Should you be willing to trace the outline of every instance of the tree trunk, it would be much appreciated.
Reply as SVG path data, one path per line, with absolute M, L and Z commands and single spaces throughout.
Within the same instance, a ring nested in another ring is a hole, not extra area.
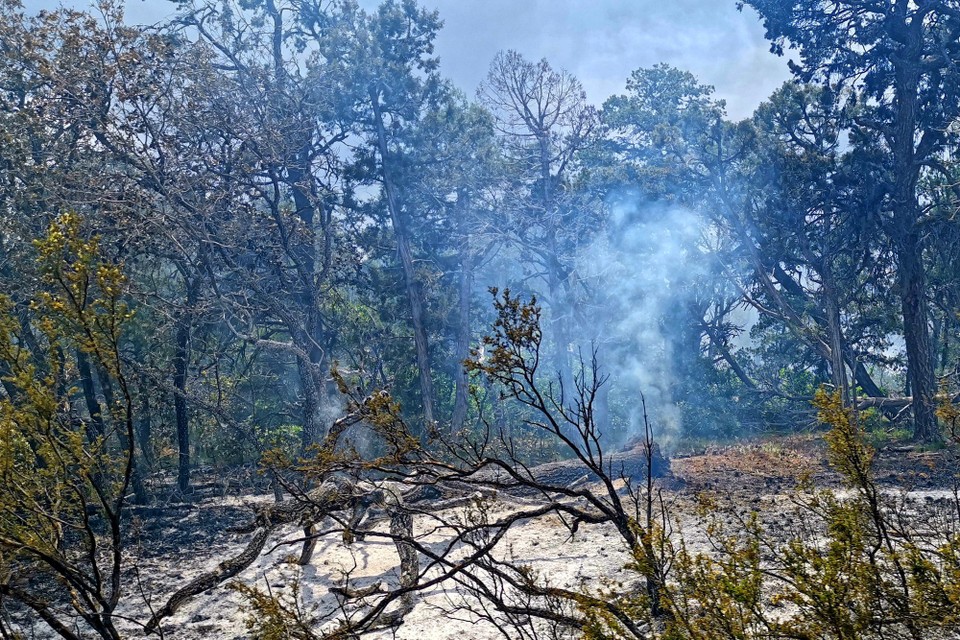
M 144 485 L 141 466 L 137 460 L 135 439 L 132 429 L 113 423 L 119 427 L 115 429 L 122 450 L 130 456 L 131 472 L 130 478 L 134 494 L 134 503 L 140 505 L 148 504 L 149 496 Z M 111 379 L 102 367 L 96 367 L 101 390 L 106 404 L 109 409 L 108 413 L 113 421 L 114 416 L 113 412 L 117 407 Z M 133 407 L 127 407 L 128 414 Z
M 848 380 L 844 355 L 844 346 L 841 322 L 841 312 L 838 300 L 838 294 L 829 265 L 824 265 L 820 272 L 823 285 L 824 305 L 830 350 L 830 363 L 832 380 L 835 390 L 841 394 L 842 401 L 846 407 L 850 401 Z
M 303 431 L 301 437 L 301 452 L 306 452 L 307 448 L 321 440 L 323 426 L 320 422 L 320 396 L 313 362 L 308 358 L 301 356 L 297 356 L 297 365 L 299 376 L 301 380 L 301 391 L 303 395 L 302 409 L 303 413 Z
M 469 232 L 462 234 L 461 269 L 459 287 L 458 326 L 454 368 L 455 396 L 451 422 L 451 433 L 458 433 L 462 428 L 467 416 L 469 395 L 469 378 L 463 363 L 469 356 L 471 336 L 471 328 L 470 317 L 473 286 L 473 262 L 474 258 L 470 242 Z M 461 211 L 461 220 L 465 212 Z
M 423 310 L 422 291 L 416 275 L 412 253 L 406 227 L 401 214 L 391 173 L 386 133 L 381 110 L 379 89 L 372 87 L 370 92 L 380 155 L 383 184 L 404 277 L 405 287 L 410 306 L 423 409 L 424 433 L 429 433 L 435 428 L 434 409 L 434 395 L 429 356 L 429 348 Z
M 907 373 L 913 399 L 912 406 L 914 417 L 914 437 L 919 440 L 933 441 L 940 437 L 935 411 L 935 400 L 936 388 L 934 371 L 932 365 L 928 321 L 928 313 L 925 297 L 925 280 L 919 243 L 915 233 L 910 233 L 898 251 L 900 294 L 908 369 Z
M 189 361 L 193 311 L 196 301 L 196 283 L 188 281 L 185 307 L 178 317 L 175 341 L 175 349 L 173 358 L 174 376 L 173 380 L 176 391 L 174 398 L 177 443 L 178 447 L 178 469 L 177 486 L 181 495 L 188 493 L 190 480 L 190 449 L 189 416 L 186 400 L 186 387 Z
M 919 215 L 916 189 L 919 178 L 919 164 L 917 156 L 916 142 L 923 42 L 923 27 L 921 19 L 902 28 L 903 49 L 895 60 L 894 102 L 895 106 L 892 147 L 892 238 L 896 253 L 908 369 L 907 376 L 913 398 L 914 436 L 917 440 L 931 441 L 939 439 L 939 430 L 934 410 L 935 380 L 932 362 L 925 290 L 926 282 L 922 253 L 922 245 L 916 225 Z
M 864 365 L 848 347 L 844 353 L 845 360 L 850 368 L 853 372 L 853 384 L 861 389 L 866 395 L 877 397 L 885 395 L 885 394 L 872 378 Z
M 318 288 L 328 264 L 330 250 L 328 229 L 322 229 L 324 236 L 324 253 L 318 256 L 316 237 L 318 204 L 310 185 L 311 177 L 308 170 L 311 150 L 309 137 L 293 157 L 285 162 L 287 180 L 292 193 L 297 216 L 311 232 L 309 243 L 293 247 L 302 289 L 299 298 L 306 331 L 301 335 L 300 346 L 308 353 L 309 361 L 298 364 L 305 401 L 304 406 L 305 421 L 301 439 L 302 451 L 319 442 L 328 425 L 322 424 L 320 406 L 323 400 L 323 377 L 329 368 L 325 351 L 322 347 L 326 333 L 322 316 Z M 320 224 L 325 227 L 325 220 L 321 209 Z

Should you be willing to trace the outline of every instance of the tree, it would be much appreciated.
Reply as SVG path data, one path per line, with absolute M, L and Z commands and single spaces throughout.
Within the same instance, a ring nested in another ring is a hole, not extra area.
M 884 395 L 867 372 L 864 363 L 882 361 L 887 334 L 895 329 L 890 324 L 889 300 L 882 294 L 891 262 L 889 252 L 866 222 L 872 205 L 870 184 L 864 181 L 861 155 L 842 151 L 840 141 L 845 120 L 830 92 L 822 87 L 787 83 L 756 111 L 754 121 L 759 139 L 758 161 L 767 171 L 761 171 L 763 196 L 757 199 L 753 221 L 762 240 L 766 263 L 775 264 L 774 275 L 783 289 L 783 297 L 801 313 L 810 317 L 813 335 L 826 345 L 832 383 L 849 404 L 851 379 L 868 396 Z
M 863 363 L 884 348 L 885 307 L 874 286 L 883 278 L 884 254 L 864 228 L 859 213 L 870 206 L 869 191 L 861 178 L 861 159 L 840 151 L 839 138 L 844 120 L 832 104 L 832 93 L 789 83 L 773 95 L 750 120 L 738 123 L 725 121 L 722 104 L 690 74 L 662 65 L 634 72 L 628 84 L 628 95 L 608 99 L 604 111 L 609 146 L 617 159 L 615 179 L 639 185 L 648 198 L 685 205 L 701 214 L 705 236 L 713 238 L 708 254 L 700 256 L 704 282 L 719 283 L 713 300 L 693 304 L 686 322 L 693 324 L 752 396 L 798 397 L 806 404 L 811 391 L 785 389 L 782 371 L 826 371 L 838 388 L 844 388 L 850 379 L 870 396 L 882 395 Z M 749 305 L 761 315 L 754 327 L 754 355 L 730 349 L 728 339 L 733 330 L 728 315 L 740 304 Z M 700 283 L 685 295 L 698 299 L 707 288 Z
M 160 207 L 141 222 L 167 244 L 159 252 L 179 277 L 181 302 L 173 329 L 177 347 L 171 360 L 178 429 L 185 434 L 190 395 L 185 388 L 198 300 L 217 305 L 225 321 L 218 326 L 258 352 L 272 352 L 292 361 L 297 371 L 302 450 L 319 441 L 325 429 L 325 412 L 335 393 L 329 375 L 336 333 L 331 327 L 339 267 L 350 269 L 349 247 L 338 246 L 341 235 L 334 215 L 339 161 L 332 149 L 347 137 L 351 122 L 340 118 L 337 99 L 329 87 L 322 58 L 303 53 L 311 36 L 299 14 L 316 6 L 267 2 L 236 5 L 213 3 L 183 4 L 177 19 L 165 27 L 155 55 L 140 58 L 141 73 L 124 76 L 124 101 L 118 111 L 119 123 L 101 133 L 113 155 Z
M 141 206 L 131 182 L 114 166 L 96 136 L 97 130 L 110 120 L 110 107 L 116 96 L 116 79 L 133 65 L 129 52 L 141 43 L 134 32 L 124 29 L 111 32 L 86 13 L 68 10 L 42 13 L 33 17 L 25 16 L 17 2 L 7 2 L 0 7 L 3 17 L 4 64 L 0 68 L 0 135 L 3 139 L 0 197 L 5 234 L 2 241 L 8 253 L 0 272 L 22 325 L 20 333 L 41 359 L 42 342 L 29 322 L 29 303 L 38 296 L 39 276 L 34 265 L 35 250 L 30 241 L 44 234 L 49 223 L 64 210 L 83 214 L 85 228 L 106 231 L 111 237 L 131 211 Z M 103 432 L 111 427 L 111 411 L 117 391 L 107 370 L 80 349 L 73 354 L 81 377 L 78 381 L 94 432 Z M 101 5 L 103 19 L 117 25 L 122 15 L 115 5 L 106 2 Z M 132 480 L 138 502 L 148 501 L 137 463 Z M 120 259 L 126 248 L 121 241 L 103 248 L 115 261 Z
M 747 0 L 739 5 L 754 7 L 762 17 L 772 51 L 782 56 L 786 47 L 799 50 L 799 61 L 791 61 L 791 69 L 800 80 L 820 82 L 841 100 L 850 118 L 850 141 L 854 147 L 877 150 L 871 176 L 878 183 L 879 197 L 875 220 L 890 241 L 896 258 L 898 285 L 916 438 L 928 441 L 940 436 L 934 412 L 936 387 L 930 341 L 926 267 L 924 263 L 924 225 L 930 209 L 919 188 L 922 176 L 943 172 L 942 154 L 953 142 L 956 130 L 951 126 L 960 115 L 960 76 L 957 67 L 960 51 L 954 44 L 960 31 L 960 6 L 949 0 L 872 2 L 865 0 L 798 0 L 787 2 L 768 0 Z
M 25 606 L 62 638 L 75 640 L 85 636 L 85 628 L 105 640 L 120 640 L 115 615 L 125 590 L 123 583 L 127 493 L 134 478 L 136 457 L 133 390 L 122 355 L 124 326 L 131 314 L 124 301 L 126 282 L 120 266 L 102 259 L 97 238 L 83 238 L 78 215 L 65 214 L 52 223 L 45 238 L 36 241 L 43 287 L 32 308 L 30 321 L 45 353 L 32 355 L 24 348 L 21 326 L 9 297 L 0 297 L 0 355 L 10 392 L 0 400 L 0 594 Z M 76 394 L 79 354 L 102 371 L 118 392 L 101 417 L 79 411 Z
M 586 102 L 586 95 L 579 81 L 567 71 L 555 71 L 546 60 L 531 63 L 514 50 L 498 53 L 492 62 L 487 78 L 478 91 L 479 101 L 492 112 L 510 161 L 517 169 L 513 179 L 522 195 L 514 209 L 509 232 L 523 259 L 537 266 L 535 275 L 546 287 L 543 297 L 549 306 L 554 365 L 560 374 L 560 383 L 570 390 L 572 382 L 570 351 L 574 338 L 573 334 L 577 285 L 573 263 L 576 247 L 585 242 L 595 227 L 586 210 L 571 205 L 571 183 L 578 156 L 594 139 L 598 123 L 597 111 Z

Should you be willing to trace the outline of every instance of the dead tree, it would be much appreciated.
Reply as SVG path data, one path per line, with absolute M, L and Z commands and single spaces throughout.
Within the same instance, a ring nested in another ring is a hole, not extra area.
M 253 530 L 254 535 L 240 554 L 222 562 L 213 570 L 199 576 L 170 596 L 164 606 L 157 610 L 145 626 L 147 633 L 156 630 L 163 619 L 172 615 L 184 604 L 194 597 L 216 587 L 246 569 L 260 556 L 270 535 L 282 526 L 295 523 L 312 532 L 314 527 L 325 518 L 339 512 L 350 512 L 346 524 L 346 531 L 353 531 L 373 503 L 385 504 L 386 500 L 381 490 L 363 490 L 348 478 L 337 476 L 324 482 L 314 489 L 292 501 L 271 505 L 258 511 L 254 521 L 247 531 Z M 316 538 L 306 535 L 300 561 L 301 565 L 308 563 L 312 554 Z M 404 566 L 415 562 L 415 558 L 411 559 L 407 548 L 398 546 L 404 572 L 415 572 L 415 567 L 411 568 Z M 394 510 L 400 509 L 402 504 L 394 501 Z M 413 531 L 404 531 L 408 536 Z

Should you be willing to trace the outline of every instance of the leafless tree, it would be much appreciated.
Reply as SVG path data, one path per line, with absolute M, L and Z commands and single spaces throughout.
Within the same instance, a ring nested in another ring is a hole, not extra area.
M 579 153 L 593 141 L 599 122 L 597 111 L 587 103 L 585 93 L 579 81 L 567 71 L 555 71 L 546 60 L 530 62 L 514 51 L 500 52 L 493 60 L 487 79 L 478 90 L 478 98 L 492 113 L 515 170 L 527 192 L 515 212 L 511 233 L 524 258 L 538 266 L 538 276 L 546 286 L 544 296 L 549 306 L 554 352 L 554 366 L 569 387 L 571 380 L 570 346 L 573 336 L 573 316 L 576 306 L 576 276 L 572 262 L 574 249 L 589 226 L 583 210 L 571 210 L 567 190 Z

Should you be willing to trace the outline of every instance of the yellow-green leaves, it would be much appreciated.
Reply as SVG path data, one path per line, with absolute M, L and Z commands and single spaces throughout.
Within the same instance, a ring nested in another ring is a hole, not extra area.
M 44 333 L 56 339 L 67 335 L 81 351 L 93 356 L 113 375 L 117 374 L 120 366 L 119 355 L 115 350 L 124 323 L 134 315 L 123 301 L 126 279 L 120 265 L 107 262 L 101 257 L 98 237 L 85 238 L 81 228 L 81 219 L 76 213 L 65 213 L 52 222 L 45 237 L 35 241 L 44 288 L 33 305 Z
M 31 583 L 44 585 L 45 592 L 29 596 L 31 602 L 46 602 L 54 585 L 70 585 L 60 596 L 60 604 L 70 603 L 79 615 L 110 610 L 119 600 L 119 582 L 105 583 L 103 575 L 119 575 L 121 548 L 120 512 L 132 467 L 129 400 L 121 375 L 120 334 L 130 313 L 122 300 L 125 280 L 120 267 L 102 260 L 96 239 L 84 238 L 79 215 L 65 214 L 52 223 L 45 237 L 35 243 L 42 288 L 27 306 L 0 295 L 0 368 L 4 391 L 0 398 L 0 575 L 31 576 Z M 82 355 L 123 391 L 127 420 L 110 421 L 113 431 L 91 429 L 92 419 L 78 397 L 78 360 Z

